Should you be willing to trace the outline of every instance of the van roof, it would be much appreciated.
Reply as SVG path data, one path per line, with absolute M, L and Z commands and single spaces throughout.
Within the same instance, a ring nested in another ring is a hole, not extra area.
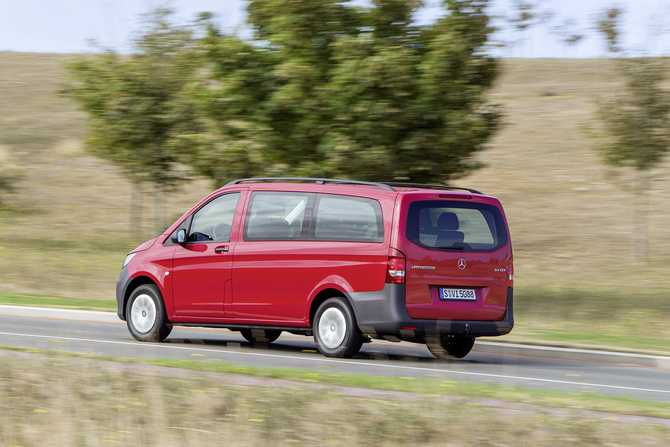
M 392 191 L 396 191 L 400 188 L 405 190 L 410 189 L 414 190 L 419 189 L 435 189 L 452 190 L 458 192 L 467 192 L 479 195 L 485 195 L 481 192 L 470 188 L 447 186 L 449 185 L 439 185 L 412 183 L 392 182 L 370 182 L 340 179 L 313 178 L 281 177 L 267 177 L 263 178 L 249 178 L 236 180 L 224 185 L 227 186 L 243 183 L 284 182 L 297 182 L 308 183 L 312 182 L 317 184 L 324 185 L 328 183 L 347 185 L 352 185 L 375 186 L 383 190 Z

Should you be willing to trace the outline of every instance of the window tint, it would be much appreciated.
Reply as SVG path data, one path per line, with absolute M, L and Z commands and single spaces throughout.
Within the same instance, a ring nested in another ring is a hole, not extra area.
M 409 240 L 418 245 L 431 249 L 474 251 L 494 251 L 504 246 L 508 240 L 503 218 L 497 207 L 485 204 L 439 201 L 412 202 L 408 210 L 406 235 Z
M 355 197 L 319 194 L 319 198 L 316 211 L 314 230 L 312 239 L 323 240 L 344 241 L 383 242 L 383 222 L 380 204 L 376 200 Z
M 209 202 L 194 214 L 188 238 L 188 242 L 201 241 L 206 241 L 229 242 L 232 225 L 240 193 L 230 193 L 218 197 Z
M 309 200 L 315 195 L 304 193 L 278 192 L 253 192 L 245 221 L 244 240 L 249 241 L 274 240 L 291 240 L 306 239 L 309 227 L 305 222 L 305 213 Z

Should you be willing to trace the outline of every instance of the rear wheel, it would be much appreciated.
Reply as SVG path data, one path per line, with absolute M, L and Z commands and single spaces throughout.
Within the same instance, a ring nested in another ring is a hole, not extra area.
M 148 284 L 137 287 L 132 293 L 127 303 L 126 312 L 126 319 L 128 328 L 132 336 L 140 341 L 149 341 L 156 342 L 164 340 L 170 333 L 172 329 L 172 324 L 168 321 L 161 293 L 157 286 L 151 284 Z
M 282 331 L 278 330 L 266 330 L 246 329 L 240 331 L 242 335 L 245 339 L 251 343 L 269 343 L 273 342 L 280 336 Z
M 475 341 L 474 337 L 441 336 L 440 336 L 431 336 L 427 338 L 426 343 L 429 350 L 434 356 L 441 360 L 456 359 L 460 359 L 466 356 L 473 348 Z
M 334 297 L 328 299 L 319 306 L 315 316 L 313 326 L 314 339 L 318 350 L 324 355 L 330 357 L 348 358 L 353 356 L 358 353 L 363 343 L 364 339 L 358 328 L 353 311 L 348 303 L 345 299 L 338 297 Z

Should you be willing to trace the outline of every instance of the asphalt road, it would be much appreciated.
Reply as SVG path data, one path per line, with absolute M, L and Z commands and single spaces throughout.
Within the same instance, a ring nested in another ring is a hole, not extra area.
M 670 368 L 666 359 L 661 357 L 615 355 L 597 352 L 526 347 L 488 343 L 480 339 L 471 353 L 462 360 L 443 362 L 436 360 L 423 345 L 375 341 L 364 346 L 354 359 L 329 359 L 316 352 L 312 338 L 285 333 L 274 343 L 267 345 L 250 345 L 239 334 L 223 330 L 175 327 L 164 343 L 141 343 L 133 339 L 123 322 L 111 313 L 22 308 L 0 305 L 0 345 L 40 350 L 53 350 L 137 358 L 163 358 L 197 361 L 217 361 L 248 366 L 266 366 L 322 372 L 342 372 L 381 376 L 439 379 L 448 384 L 461 381 L 539 389 L 634 397 L 670 403 Z M 644 366 L 648 363 L 662 366 Z

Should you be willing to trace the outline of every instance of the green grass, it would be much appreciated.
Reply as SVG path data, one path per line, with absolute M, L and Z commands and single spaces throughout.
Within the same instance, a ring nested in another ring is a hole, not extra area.
M 262 386 L 241 386 L 229 380 L 230 376 L 214 376 L 182 370 L 171 373 L 153 368 L 127 368 L 107 363 L 83 362 L 58 356 L 4 356 L 0 366 L 0 433 L 5 446 L 111 445 L 214 446 L 233 444 L 239 446 L 276 445 L 367 445 L 395 447 L 399 445 L 458 446 L 531 445 L 535 447 L 566 445 L 612 446 L 621 445 L 666 446 L 670 430 L 655 419 L 636 420 L 610 413 L 592 413 L 577 409 L 564 409 L 508 403 L 489 405 L 490 401 L 461 395 L 446 397 L 434 394 L 415 394 L 409 400 L 399 396 L 381 399 L 372 393 L 359 398 L 340 394 L 337 389 L 322 382 L 307 386 L 300 381 Z
M 639 337 L 615 335 L 589 332 L 580 332 L 526 331 L 522 329 L 516 329 L 508 336 L 498 338 L 494 341 L 513 343 L 539 344 L 547 346 L 619 351 L 628 352 L 653 353 L 664 355 L 670 354 L 670 344 L 668 338 Z
M 534 390 L 520 387 L 509 387 L 489 384 L 485 385 L 464 381 L 419 379 L 404 377 L 370 376 L 366 375 L 307 371 L 302 370 L 264 367 L 251 367 L 228 364 L 196 361 L 163 359 L 164 360 L 146 360 L 139 363 L 152 365 L 195 370 L 198 371 L 249 375 L 253 376 L 302 382 L 350 386 L 392 391 L 410 392 L 425 395 L 443 395 L 499 399 L 508 401 L 567 408 L 575 408 L 624 414 L 670 418 L 670 404 L 631 398 L 598 395 L 589 390 L 579 393 Z
M 100 299 L 70 298 L 41 295 L 31 295 L 4 293 L 0 293 L 0 304 L 22 306 L 37 307 L 60 308 L 82 310 L 105 311 L 114 312 L 118 309 L 116 301 Z
M 0 347 L 0 349 L 21 352 L 39 353 L 50 356 L 74 357 L 172 368 L 204 372 L 244 375 L 272 379 L 280 379 L 304 384 L 337 385 L 393 391 L 415 393 L 425 396 L 451 396 L 473 398 L 489 398 L 512 402 L 525 403 L 560 408 L 567 408 L 654 417 L 670 419 L 670 404 L 647 400 L 598 394 L 584 386 L 582 392 L 563 392 L 484 384 L 455 380 L 438 380 L 403 377 L 373 376 L 347 373 L 333 373 L 326 371 L 307 371 L 299 369 L 247 366 L 219 362 L 165 359 L 134 359 L 119 357 L 64 352 L 49 350 L 41 350 L 7 347 Z

